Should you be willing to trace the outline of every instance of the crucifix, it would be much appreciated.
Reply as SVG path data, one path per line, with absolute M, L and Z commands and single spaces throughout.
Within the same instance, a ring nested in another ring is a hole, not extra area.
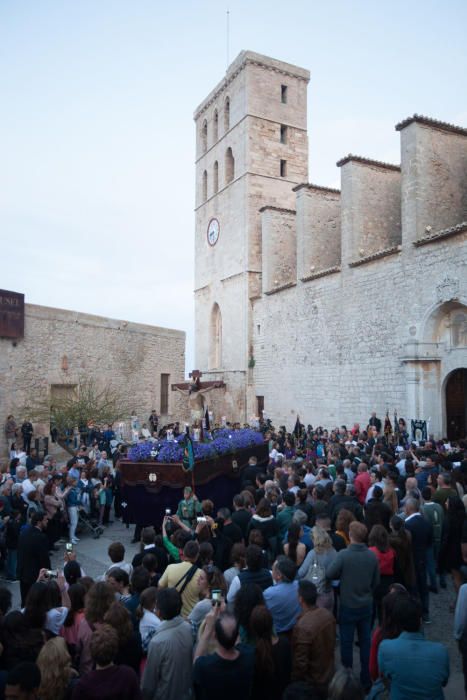
M 223 388 L 227 385 L 221 380 L 208 381 L 202 382 L 201 379 L 202 373 L 196 369 L 189 373 L 190 382 L 172 384 L 171 389 L 177 391 L 188 399 L 188 404 L 190 409 L 192 424 L 201 421 L 205 413 L 206 403 L 205 394 L 217 388 Z

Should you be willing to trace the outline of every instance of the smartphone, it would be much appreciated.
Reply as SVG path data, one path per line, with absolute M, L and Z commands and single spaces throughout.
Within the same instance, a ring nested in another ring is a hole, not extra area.
M 220 589 L 213 589 L 211 592 L 211 598 L 213 602 L 213 604 L 220 605 L 221 601 L 221 597 L 222 593 Z
M 66 544 L 66 552 L 69 553 L 73 552 L 73 544 L 69 542 L 67 543 Z
M 48 578 L 57 578 L 58 576 L 58 570 L 47 570 L 46 574 Z
M 206 523 L 207 521 L 206 517 L 197 517 L 197 523 Z
M 170 508 L 166 508 L 165 510 L 165 514 L 166 516 L 170 516 L 171 514 L 171 510 Z

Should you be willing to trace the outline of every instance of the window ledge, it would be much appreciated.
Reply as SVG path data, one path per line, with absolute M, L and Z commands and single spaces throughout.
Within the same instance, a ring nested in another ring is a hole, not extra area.
M 401 245 L 397 245 L 377 252 L 370 255 L 354 261 L 349 262 L 349 267 L 356 267 L 381 258 L 401 252 Z
M 434 233 L 431 233 L 413 242 L 413 245 L 417 247 L 425 245 L 436 241 L 454 236 L 467 231 L 467 222 L 463 222 L 455 226 L 441 230 Z
M 278 286 L 271 290 L 265 291 L 264 293 L 269 296 L 289 288 L 296 286 L 296 282 L 295 281 L 293 282 L 289 282 Z
M 309 275 L 299 278 L 303 282 L 307 282 L 319 278 L 336 273 L 341 271 L 341 266 L 335 266 L 329 268 L 318 270 Z

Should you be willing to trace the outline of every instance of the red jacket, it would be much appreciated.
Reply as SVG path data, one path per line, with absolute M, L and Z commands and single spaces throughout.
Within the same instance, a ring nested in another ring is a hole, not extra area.
M 368 471 L 358 473 L 354 481 L 354 485 L 356 492 L 357 497 L 361 505 L 364 505 L 366 496 L 371 484 L 371 480 L 370 475 Z
M 369 547 L 370 550 L 374 552 L 378 560 L 379 568 L 381 576 L 393 576 L 394 574 L 395 551 L 390 547 L 386 552 L 382 552 L 376 547 Z

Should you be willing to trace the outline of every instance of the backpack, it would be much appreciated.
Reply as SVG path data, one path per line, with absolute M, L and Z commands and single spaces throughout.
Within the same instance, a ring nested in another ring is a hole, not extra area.
M 326 575 L 325 568 L 316 560 L 311 564 L 305 577 L 305 579 L 312 582 L 316 587 L 318 594 L 323 594 L 327 592 Z

